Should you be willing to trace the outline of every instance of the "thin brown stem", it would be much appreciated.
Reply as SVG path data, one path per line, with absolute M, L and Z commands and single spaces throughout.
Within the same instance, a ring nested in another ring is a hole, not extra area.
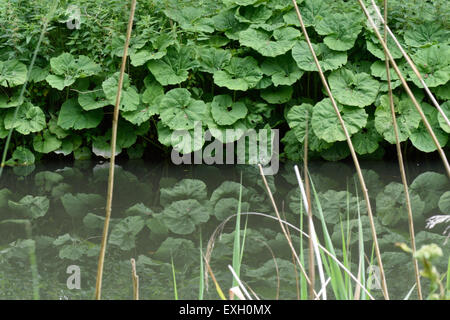
M 379 41 L 386 53 L 392 66 L 399 77 L 405 90 L 412 101 L 416 109 L 419 113 L 427 130 L 432 138 L 433 141 L 437 148 L 439 154 L 443 162 L 448 177 L 450 177 L 450 166 L 448 162 L 447 158 L 434 133 L 428 120 L 414 95 L 402 74 L 399 68 L 381 35 L 371 16 L 362 0 L 358 0 L 359 3 L 371 26 L 373 29 Z
M 396 119 L 393 95 L 391 83 L 390 70 L 390 65 L 389 60 L 387 56 L 387 52 L 385 50 L 385 59 L 387 78 L 388 90 L 390 106 L 394 132 L 396 141 L 396 147 L 399 166 L 402 182 L 404 189 L 408 216 L 410 237 L 413 256 L 416 250 L 415 239 L 414 224 L 413 220 L 412 209 L 408 187 L 405 168 L 404 165 L 397 124 Z M 418 294 L 419 299 L 422 300 L 422 296 L 420 278 L 420 273 L 418 264 L 417 260 L 413 258 L 414 268 Z M 388 0 L 384 0 L 384 38 L 387 42 L 387 26 Z
M 323 72 L 316 54 L 314 50 L 305 26 L 299 9 L 296 0 L 293 0 L 294 7 L 304 35 L 307 43 L 312 55 L 320 76 L 323 85 L 330 99 L 346 138 L 350 151 L 357 173 L 366 204 L 373 239 L 376 251 L 376 255 L 379 268 L 383 294 L 385 299 L 389 299 L 384 269 L 382 263 L 381 254 L 378 243 L 377 234 L 373 217 L 373 215 L 367 188 L 362 173 L 359 162 L 347 129 L 343 120 L 336 102 Z
M 133 291 L 133 299 L 135 300 L 139 300 L 139 276 L 137 275 L 136 268 L 136 264 L 135 259 L 131 259 L 132 273 Z
M 128 48 L 132 30 L 133 23 L 136 4 L 136 0 L 132 0 L 126 38 L 119 79 L 112 124 L 111 149 L 108 184 L 107 194 L 106 213 L 103 231 L 100 253 L 98 263 L 95 297 L 97 300 L 101 300 L 101 291 L 103 272 L 109 225 L 111 214 L 112 201 L 113 195 L 114 173 L 115 159 L 117 135 L 117 131 L 119 111 L 119 107 L 124 76 L 128 52 Z

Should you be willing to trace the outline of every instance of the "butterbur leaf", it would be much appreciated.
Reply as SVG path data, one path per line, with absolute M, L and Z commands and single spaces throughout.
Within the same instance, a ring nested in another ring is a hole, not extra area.
M 234 123 L 238 120 L 244 118 L 247 114 L 247 108 L 244 102 L 233 102 L 232 98 L 228 95 L 219 95 L 215 96 L 211 104 L 211 113 L 214 120 L 217 124 L 222 125 L 230 125 Z
M 101 136 L 99 137 L 95 137 L 93 138 L 92 147 L 92 153 L 93 153 L 98 156 L 107 159 L 111 158 L 111 148 L 110 137 L 105 136 Z M 116 147 L 115 156 L 116 156 L 122 152 L 122 148 L 118 144 Z M 90 151 L 89 153 L 89 158 L 90 156 Z
M 272 81 L 275 86 L 284 85 L 292 85 L 303 76 L 303 71 L 299 69 L 296 63 L 290 55 L 286 53 L 286 55 L 275 57 L 277 58 L 269 58 L 265 60 L 261 66 L 261 69 L 264 74 L 271 76 Z
M 352 142 L 356 152 L 361 155 L 367 154 L 371 154 L 377 150 L 379 146 L 379 142 L 382 140 L 382 136 L 376 131 L 375 126 L 374 120 L 370 119 L 367 124 L 362 130 L 351 137 Z
M 263 99 L 269 103 L 274 104 L 280 104 L 285 103 L 291 100 L 293 92 L 293 88 L 290 86 L 279 86 L 277 87 L 270 87 L 261 91 L 260 94 Z
M 134 111 L 137 109 L 140 102 L 140 97 L 135 88 L 130 85 L 129 75 L 125 74 L 124 76 L 122 92 L 121 93 L 121 98 L 119 106 L 120 110 L 126 112 L 130 111 Z M 105 95 L 110 104 L 115 105 L 117 96 L 118 83 L 119 79 L 119 71 L 102 83 L 102 87 Z
M 97 127 L 100 123 L 103 117 L 103 112 L 100 108 L 92 111 L 84 111 L 73 98 L 63 103 L 60 110 L 57 123 L 61 128 L 66 129 L 72 129 L 79 130 L 84 129 L 93 128 Z
M 225 66 L 223 70 L 219 70 L 214 72 L 214 81 L 217 85 L 222 87 L 226 87 L 231 90 L 238 90 L 245 91 L 251 88 L 255 87 L 262 78 L 262 73 L 259 67 L 257 61 L 253 58 L 249 56 L 243 58 L 239 58 L 235 57 L 231 58 L 229 65 Z
M 136 216 L 131 216 L 122 220 L 114 226 L 111 232 L 111 236 L 109 238 L 109 243 L 118 246 L 122 250 L 126 251 L 134 248 L 137 234 L 145 227 L 145 223 L 142 217 Z
M 406 223 L 408 220 L 408 215 L 406 209 L 404 190 L 402 183 L 392 182 L 386 186 L 383 191 L 378 194 L 376 198 L 376 215 L 380 218 L 383 225 L 394 226 L 401 223 Z M 416 193 L 410 191 L 410 195 L 413 217 L 415 222 L 421 222 L 416 219 L 422 218 L 425 204 Z
M 412 130 L 417 128 L 421 120 L 421 117 L 409 99 L 400 99 L 394 95 L 394 103 L 398 128 L 399 140 L 401 142 L 405 141 L 410 137 Z M 380 99 L 380 105 L 376 108 L 375 115 L 375 129 L 390 143 L 395 145 L 396 141 L 392 121 L 389 99 L 388 95 L 383 95 Z
M 450 79 L 450 45 L 444 44 L 438 44 L 427 48 L 419 49 L 412 57 L 413 60 L 424 81 L 428 87 L 435 87 L 446 84 Z M 409 71 L 409 76 L 414 83 L 416 85 L 420 88 L 424 88 L 412 70 Z
M 221 126 L 213 121 L 208 122 L 208 127 L 209 131 L 213 137 L 222 142 L 226 144 L 234 142 L 238 140 L 250 129 L 245 119 L 240 119 L 231 125 L 225 126 Z M 250 118 L 250 115 L 246 116 Z
M 27 74 L 27 67 L 22 63 L 17 60 L 9 60 L 7 61 L 0 61 L 0 86 L 7 87 L 12 87 L 20 85 L 25 83 Z
M 200 7 L 190 7 L 186 6 L 188 7 L 174 8 L 164 10 L 165 15 L 169 18 L 179 23 L 181 29 L 192 32 L 196 32 L 211 33 L 214 31 L 213 25 L 211 19 L 204 17 L 205 11 Z
M 34 164 L 35 160 L 35 157 L 33 153 L 28 149 L 24 147 L 20 146 L 15 149 L 15 150 L 12 155 L 12 158 L 7 161 L 7 164 L 13 166 L 26 166 Z
M 49 208 L 49 201 L 47 197 L 43 196 L 38 196 L 34 197 L 30 195 L 27 195 L 17 202 L 10 200 L 8 201 L 8 205 L 11 210 L 31 219 L 35 219 L 44 216 L 47 212 Z
M 85 78 L 97 74 L 101 72 L 101 67 L 85 56 L 81 55 L 77 58 L 75 58 L 69 53 L 62 53 L 60 56 L 50 59 L 51 70 L 53 74 L 47 76 L 46 81 L 54 88 L 61 90 L 68 86 L 72 85 L 77 78 Z
M 307 125 L 309 130 L 309 134 L 311 134 L 311 123 L 313 108 L 314 107 L 310 104 L 303 103 L 305 104 L 297 105 L 293 106 L 289 111 L 286 116 L 287 121 L 289 126 L 294 133 L 298 141 L 302 143 L 304 140 L 306 135 L 306 131 Z
M 195 227 L 201 223 L 206 223 L 209 219 L 209 213 L 197 200 L 193 199 L 189 199 L 185 200 L 181 200 L 173 202 L 167 207 L 164 210 L 161 215 L 162 220 L 166 224 L 170 231 L 175 233 L 184 235 L 189 234 L 195 231 Z
M 356 106 L 361 108 L 372 104 L 376 99 L 380 85 L 378 81 L 374 79 L 369 75 L 365 73 L 354 73 L 348 69 L 342 68 L 331 73 L 328 78 L 330 87 L 335 98 L 340 103 L 351 106 Z
M 184 81 L 188 78 L 188 71 L 196 65 L 194 57 L 194 52 L 192 48 L 187 46 L 182 46 L 178 49 L 172 46 L 167 49 L 167 53 L 161 60 L 152 60 L 147 63 L 149 69 L 160 84 L 164 86 L 169 85 L 178 84 Z
M 440 198 L 438 204 L 439 208 L 442 213 L 449 213 L 450 211 L 450 191 L 446 191 Z
M 353 47 L 358 36 L 362 29 L 361 15 L 349 13 L 337 13 L 325 16 L 323 20 L 316 25 L 316 30 L 320 35 L 324 35 L 325 37 L 323 41 L 330 49 L 338 51 L 347 51 Z
M 266 22 L 271 16 L 273 12 L 266 5 L 261 5 L 256 7 L 252 6 L 241 6 L 236 9 L 235 17 L 239 21 L 243 23 L 256 24 L 262 24 Z
M 344 141 L 346 138 L 343 130 L 330 99 L 326 98 L 314 106 L 312 120 L 312 128 L 315 134 L 318 138 L 330 143 L 337 141 Z M 357 108 L 338 105 L 340 111 L 348 132 L 351 135 L 357 132 L 366 125 L 368 116 L 364 109 Z
M 410 186 L 411 190 L 418 194 L 425 203 L 424 213 L 426 213 L 434 209 L 438 206 L 439 199 L 442 194 L 449 189 L 450 183 L 448 179 L 445 175 L 430 171 L 421 174 L 414 179 Z
M 272 33 L 257 29 L 250 28 L 240 33 L 239 38 L 239 42 L 244 46 L 250 47 L 260 53 L 262 56 L 275 57 L 283 54 L 290 50 L 295 45 L 295 39 L 299 38 L 301 34 L 297 29 L 290 27 L 286 27 L 281 29 L 277 29 Z M 274 40 L 270 40 L 273 36 Z
M 193 199 L 203 202 L 207 196 L 207 190 L 206 185 L 203 181 L 196 179 L 183 179 L 170 188 L 161 188 L 160 193 L 160 202 L 162 206 L 166 206 L 173 202 L 180 200 Z
M 243 6 L 249 6 L 254 4 L 260 1 L 261 0 L 222 0 L 223 3 L 228 6 L 236 5 Z
M 201 121 L 204 119 L 206 112 L 206 106 L 204 102 L 200 100 L 196 100 L 191 97 L 191 93 L 186 89 L 182 88 L 177 88 L 171 90 L 165 94 L 161 101 L 160 105 L 161 111 L 160 115 L 162 122 L 172 130 L 186 130 L 193 129 L 196 121 Z
M 56 150 L 60 148 L 62 143 L 57 137 L 52 134 L 47 130 L 45 130 L 42 135 L 36 135 L 33 140 L 33 147 L 35 151 L 42 153 L 49 153 Z
M 330 3 L 325 0 L 305 0 L 303 4 L 300 9 L 304 23 L 306 27 L 315 26 L 327 16 L 331 14 L 330 9 Z M 301 26 L 298 20 L 297 15 L 293 7 L 288 13 L 284 15 L 284 20 L 287 24 L 291 25 L 295 25 L 299 27 Z
M 27 102 L 19 107 L 16 118 L 14 120 L 15 109 L 12 109 L 7 112 L 4 121 L 4 125 L 7 130 L 14 128 L 18 132 L 24 135 L 27 135 L 33 132 L 38 132 L 45 128 L 46 124 L 45 115 L 41 108 L 35 106 L 29 102 Z
M 231 57 L 231 52 L 223 49 L 219 49 L 207 47 L 208 48 L 202 48 L 198 49 L 198 53 L 200 60 L 199 69 L 204 72 L 213 73 L 216 71 L 220 70 L 229 63 Z
M 126 210 L 125 213 L 126 214 L 130 216 L 141 216 L 145 217 L 150 215 L 154 213 L 153 212 L 150 208 L 146 207 L 143 203 L 140 203 L 136 204 Z
M 102 89 L 98 89 L 91 92 L 79 94 L 78 97 L 78 102 L 83 109 L 87 111 L 103 108 L 105 106 L 109 105 L 110 103 L 106 98 L 104 93 Z
M 214 214 L 219 221 L 222 221 L 229 217 L 238 213 L 239 200 L 235 198 L 221 198 L 215 205 L 213 210 Z M 249 211 L 250 206 L 248 202 L 241 202 L 240 204 L 241 208 L 241 212 L 245 212 Z
M 412 47 L 423 47 L 441 43 L 447 41 L 450 36 L 449 31 L 443 28 L 437 23 L 425 23 L 414 26 L 414 28 L 409 28 L 405 31 L 404 38 L 406 44 Z
M 385 54 L 384 49 L 381 44 L 380 45 L 378 38 L 373 34 L 368 35 L 366 41 L 367 50 L 380 60 L 385 61 Z M 391 54 L 394 59 L 398 59 L 402 57 L 402 54 L 395 43 L 392 39 L 391 37 L 388 37 L 387 45 L 389 50 Z
M 438 121 L 441 128 L 443 130 L 447 133 L 450 133 L 450 127 L 445 120 L 443 116 L 442 116 L 440 112 L 438 115 Z M 441 104 L 441 108 L 446 116 L 447 116 L 447 119 L 450 119 L 450 101 L 444 102 L 446 103 Z
M 421 151 L 426 152 L 432 152 L 437 150 L 437 147 L 431 137 L 422 120 L 419 125 L 416 129 L 412 129 L 410 137 L 411 142 L 415 147 Z M 448 141 L 448 134 L 442 130 L 439 124 L 438 117 L 438 110 L 430 105 L 423 102 L 420 104 L 425 115 L 428 120 L 433 131 L 441 147 L 445 146 Z
M 245 29 L 249 24 L 239 22 L 236 18 L 235 15 L 236 8 L 232 8 L 228 10 L 222 10 L 216 15 L 212 17 L 215 29 L 222 32 L 225 32 L 226 37 L 233 40 L 238 40 L 239 36 L 239 32 Z
M 312 44 L 314 50 L 316 54 L 320 64 L 322 71 L 335 70 L 339 68 L 347 63 L 347 52 L 342 52 L 334 51 L 330 49 L 323 43 L 319 43 L 317 44 Z M 292 56 L 301 70 L 308 71 L 318 71 L 310 50 L 306 41 L 300 41 L 293 47 L 292 52 Z
M 70 216 L 75 217 L 82 217 L 88 212 L 92 211 L 93 209 L 104 208 L 104 201 L 103 197 L 97 194 L 92 194 L 80 193 L 76 194 L 68 193 L 61 197 L 61 202 L 65 210 Z

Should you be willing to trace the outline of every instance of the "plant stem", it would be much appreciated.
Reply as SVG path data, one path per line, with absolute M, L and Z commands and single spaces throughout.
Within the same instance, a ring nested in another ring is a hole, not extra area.
M 422 296 L 420 278 L 420 273 L 418 263 L 414 257 L 415 251 L 416 253 L 415 236 L 412 209 L 408 187 L 405 168 L 404 166 L 402 153 L 398 131 L 398 126 L 396 120 L 393 95 L 391 83 L 390 70 L 390 65 L 387 53 L 385 50 L 385 59 L 387 78 L 388 90 L 390 106 L 394 132 L 396 141 L 396 147 L 399 166 L 402 182 L 404 188 L 405 198 L 407 208 L 409 227 L 410 236 L 412 251 L 412 257 L 414 266 L 415 276 L 416 281 L 419 300 L 423 300 Z M 387 22 L 388 4 L 388 0 L 384 0 L 384 38 L 387 43 Z
M 355 151 L 347 129 L 341 115 L 336 102 L 330 89 L 317 57 L 313 48 L 296 1 L 297 0 L 293 0 L 294 7 L 304 35 L 318 70 L 322 82 L 327 92 L 343 130 L 352 156 L 362 190 L 366 202 L 373 240 L 375 245 L 377 258 L 379 267 L 383 293 L 385 299 L 389 299 L 384 270 L 381 258 L 381 255 L 378 243 L 377 235 L 371 207 L 370 200 L 367 189 L 357 156 Z
M 133 299 L 135 300 L 139 300 L 139 277 L 136 272 L 136 264 L 135 259 L 131 259 L 132 272 L 133 290 Z
M 124 53 L 122 58 L 122 62 L 119 79 L 112 124 L 111 151 L 111 156 L 109 170 L 108 186 L 107 193 L 106 214 L 99 257 L 96 283 L 95 298 L 99 301 L 101 298 L 101 290 L 105 255 L 107 242 L 109 223 L 111 214 L 112 200 L 113 194 L 114 172 L 115 159 L 117 135 L 117 131 L 119 111 L 119 107 L 124 76 L 124 75 L 128 52 L 128 48 L 132 30 L 133 23 L 136 4 L 136 0 L 132 0 L 130 14 L 127 31 L 126 39 L 124 47 Z

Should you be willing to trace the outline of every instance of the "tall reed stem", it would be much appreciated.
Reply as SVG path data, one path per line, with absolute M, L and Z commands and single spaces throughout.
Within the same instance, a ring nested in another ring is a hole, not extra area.
M 405 170 L 398 131 L 398 124 L 397 126 L 395 111 L 393 95 L 391 83 L 390 70 L 390 65 L 387 53 L 385 50 L 385 59 L 387 78 L 388 90 L 391 113 L 392 118 L 393 122 L 393 126 L 396 142 L 396 147 L 399 166 L 402 182 L 404 188 L 405 198 L 407 209 L 408 216 L 410 237 L 412 250 L 412 255 L 414 256 L 416 250 L 415 239 L 414 224 L 413 220 L 412 209 Z M 420 273 L 418 263 L 418 261 L 413 257 L 414 268 L 418 294 L 419 299 L 422 300 L 422 296 L 420 280 Z M 384 0 L 384 39 L 387 44 L 387 26 L 388 0 Z
M 115 159 L 117 135 L 117 131 L 119 111 L 119 107 L 124 76 L 128 52 L 128 48 L 131 35 L 136 5 L 136 0 L 132 0 L 128 25 L 125 44 L 124 45 L 124 50 L 121 67 L 115 104 L 112 125 L 111 150 L 111 156 L 110 160 L 108 184 L 107 194 L 106 213 L 101 244 L 100 255 L 99 255 L 97 275 L 95 297 L 97 300 L 101 300 L 101 291 L 103 272 L 109 225 L 111 213 L 112 201 L 113 195 L 114 173 Z
M 292 0 L 303 33 L 319 73 L 322 83 L 326 90 L 333 106 L 346 138 L 357 173 L 367 207 L 371 230 L 376 252 L 377 259 L 379 267 L 383 294 L 385 299 L 389 299 L 389 297 L 381 255 L 378 243 L 377 234 L 374 222 L 373 215 L 367 188 L 362 173 L 357 156 L 355 151 L 347 129 L 341 115 L 336 102 L 333 96 L 314 50 L 297 4 L 296 0 Z

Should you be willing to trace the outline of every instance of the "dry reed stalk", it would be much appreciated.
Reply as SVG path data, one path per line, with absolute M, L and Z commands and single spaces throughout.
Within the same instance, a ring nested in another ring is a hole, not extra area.
M 387 19 L 386 14 L 384 19 L 379 11 L 378 7 L 373 0 L 371 0 L 372 5 L 378 17 L 385 27 L 385 34 L 388 33 L 391 37 L 413 71 L 415 73 L 427 94 L 434 105 L 443 117 L 448 125 L 450 126 L 450 122 L 448 118 L 442 109 L 434 96 L 424 81 L 423 78 L 412 60 L 409 56 L 405 51 L 400 43 L 395 36 L 386 23 Z M 387 35 L 385 35 L 385 39 L 387 39 Z
M 383 294 L 385 299 L 389 299 L 389 297 L 382 260 L 377 237 L 377 234 L 374 222 L 373 215 L 367 188 L 359 163 L 359 162 L 347 129 L 341 115 L 336 102 L 332 94 L 317 57 L 314 50 L 305 26 L 299 9 L 296 0 L 292 0 L 303 33 L 314 60 L 322 82 L 330 99 L 339 121 L 341 125 L 348 144 L 357 173 L 366 204 L 369 218 L 372 236 L 374 242 L 377 260 L 379 268 Z
M 115 104 L 112 125 L 111 148 L 111 156 L 110 160 L 108 184 L 107 194 L 106 213 L 101 244 L 100 254 L 99 256 L 97 274 L 95 296 L 97 300 L 101 300 L 101 291 L 103 272 L 109 225 L 111 215 L 112 199 L 113 195 L 114 173 L 115 158 L 119 109 L 122 88 L 128 52 L 129 41 L 130 41 L 133 23 L 136 5 L 136 0 L 132 0 L 128 25 L 127 29 L 126 40 L 124 46 L 124 50 L 121 67 Z
M 397 64 L 393 58 L 388 48 L 372 18 L 365 5 L 362 0 L 358 0 L 359 3 L 378 39 L 389 59 L 392 66 L 399 77 L 405 90 L 412 101 L 415 107 L 419 113 L 425 126 L 437 148 L 439 154 L 443 162 L 448 177 L 450 177 L 450 166 L 446 156 L 435 135 L 428 120 L 414 95 L 402 74 Z
M 135 300 L 139 300 L 139 277 L 136 272 L 136 264 L 135 259 L 131 259 L 132 272 L 133 290 L 133 299 Z
M 415 239 L 414 224 L 413 220 L 412 209 L 408 187 L 406 175 L 400 143 L 398 131 L 398 124 L 397 126 L 395 111 L 393 95 L 391 83 L 390 70 L 390 65 L 389 60 L 387 56 L 387 52 L 385 50 L 385 61 L 387 77 L 388 90 L 391 113 L 393 121 L 393 126 L 396 142 L 397 155 L 402 182 L 404 188 L 407 210 L 409 226 L 410 237 L 412 250 L 412 255 L 413 257 L 416 251 Z M 422 300 L 422 296 L 420 280 L 420 273 L 417 259 L 412 258 L 413 260 L 414 268 L 418 294 L 419 299 Z M 387 22 L 388 4 L 388 0 L 384 0 L 384 39 L 387 43 Z

